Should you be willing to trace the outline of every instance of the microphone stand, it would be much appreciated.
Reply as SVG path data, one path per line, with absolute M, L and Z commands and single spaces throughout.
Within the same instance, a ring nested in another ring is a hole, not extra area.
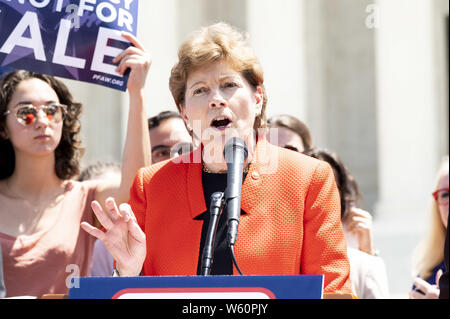
M 210 212 L 210 219 L 208 227 L 204 249 L 203 248 L 202 260 L 201 275 L 206 276 L 210 275 L 212 267 L 214 255 L 214 248 L 216 236 L 217 229 L 220 218 L 223 211 L 225 202 L 224 199 L 224 192 L 216 192 L 211 195 Z

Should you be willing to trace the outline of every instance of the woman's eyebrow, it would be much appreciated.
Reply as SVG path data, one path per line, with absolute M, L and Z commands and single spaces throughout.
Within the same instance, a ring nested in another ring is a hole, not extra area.
M 200 80 L 202 81 L 198 81 L 191 85 L 189 89 L 191 89 L 197 85 L 202 83 L 205 81 Z
M 30 105 L 34 104 L 30 101 L 26 100 L 25 101 L 21 101 L 16 104 L 16 105 L 12 107 L 15 108 L 18 106 L 25 105 Z M 51 104 L 53 103 L 57 103 L 57 101 L 52 100 L 48 100 L 50 101 L 45 102 L 45 105 Z

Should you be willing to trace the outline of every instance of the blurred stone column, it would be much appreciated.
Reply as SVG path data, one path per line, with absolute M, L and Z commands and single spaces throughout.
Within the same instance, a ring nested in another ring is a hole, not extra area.
M 148 116 L 153 116 L 162 111 L 167 110 L 176 111 L 176 107 L 169 89 L 169 83 L 170 71 L 177 59 L 177 51 L 179 42 L 178 33 L 181 24 L 179 19 L 180 9 L 177 0 L 155 0 L 149 1 L 139 1 L 139 28 L 138 35 L 143 44 L 152 57 L 152 63 L 146 85 L 147 101 L 147 112 Z
M 314 145 L 326 148 L 337 153 L 357 180 L 363 196 L 362 208 L 366 209 L 373 213 L 373 207 L 377 197 L 377 185 L 378 181 L 377 168 L 377 119 L 376 115 L 374 31 L 366 25 L 367 15 L 367 8 L 373 2 L 369 0 L 318 0 L 314 1 L 301 1 L 302 5 L 297 19 L 301 22 L 301 37 L 291 39 L 300 43 L 302 52 L 298 59 L 303 59 L 303 68 L 296 72 L 303 72 L 302 81 L 297 84 L 303 87 L 299 91 L 304 102 L 304 120 L 311 129 Z
M 83 110 L 81 118 L 81 127 L 82 145 L 86 148 L 81 162 L 84 166 L 98 160 L 107 161 L 120 161 L 122 153 L 122 148 L 123 126 L 122 119 L 124 112 L 124 102 L 126 97 L 125 93 L 98 85 L 62 79 L 68 86 L 73 95 L 75 100 L 83 104 Z
M 445 53 L 446 31 L 445 19 L 448 14 L 448 2 L 421 0 L 378 0 L 374 8 L 379 19 L 376 31 L 377 86 L 379 197 L 376 207 L 378 219 L 374 225 L 375 233 L 375 242 L 387 264 L 390 289 L 393 298 L 407 298 L 407 294 L 412 284 L 411 261 L 413 250 L 428 227 L 428 205 L 432 200 L 431 193 L 435 186 L 435 177 L 441 157 L 448 149 L 448 57 Z
M 295 116 L 306 122 L 307 111 L 306 98 L 305 70 L 304 25 L 301 15 L 303 11 L 304 1 L 292 0 L 275 1 L 271 0 L 247 0 L 247 26 L 250 36 L 250 42 L 262 64 L 265 77 L 265 85 L 268 95 L 267 116 L 282 113 L 287 113 Z
M 440 131 L 444 129 L 440 124 L 441 108 L 438 96 L 443 94 L 437 90 L 440 78 L 438 69 L 443 67 L 442 61 L 436 61 L 435 29 L 433 19 L 439 17 L 433 16 L 435 1 L 419 0 L 381 0 L 376 3 L 380 19 L 376 34 L 377 78 L 378 130 L 380 198 L 376 208 L 381 217 L 396 216 L 405 223 L 412 224 L 423 228 L 419 221 L 426 210 L 427 202 L 431 199 L 430 194 L 434 186 L 434 179 L 441 155 Z M 442 22 L 445 16 L 441 16 Z

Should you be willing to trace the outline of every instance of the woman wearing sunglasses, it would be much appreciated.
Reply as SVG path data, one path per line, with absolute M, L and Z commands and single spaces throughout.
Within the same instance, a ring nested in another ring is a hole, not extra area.
M 439 296 L 439 289 L 438 284 L 440 276 L 445 272 L 444 253 L 444 245 L 448 220 L 449 208 L 449 157 L 447 156 L 442 160 L 435 186 L 435 190 L 429 195 L 433 197 L 429 217 L 430 220 L 428 233 L 416 249 L 414 256 L 414 274 L 418 276 L 414 280 L 414 286 L 410 293 L 410 297 L 414 299 L 437 299 Z
M 129 34 L 123 34 L 124 38 L 133 44 L 112 61 L 118 64 L 117 72 L 123 74 L 129 67 L 131 71 L 127 86 L 129 94 L 129 116 L 120 183 L 77 182 L 72 179 L 79 174 L 79 162 L 81 143 L 79 139 L 81 104 L 75 102 L 66 85 L 53 77 L 20 70 L 7 74 L 0 83 L 0 242 L 2 247 L 7 297 L 28 295 L 39 297 L 45 294 L 65 294 L 72 283 L 66 278 L 88 275 L 94 243 L 93 237 L 80 230 L 80 221 L 96 222 L 90 206 L 92 200 L 105 201 L 108 196 L 117 197 L 120 202 L 128 201 L 130 185 L 138 169 L 150 163 L 150 149 L 144 100 L 144 86 L 151 61 L 139 41 Z

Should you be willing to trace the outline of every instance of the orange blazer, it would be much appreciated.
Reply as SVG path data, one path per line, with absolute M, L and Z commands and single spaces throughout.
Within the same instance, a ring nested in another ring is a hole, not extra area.
M 271 275 L 324 274 L 324 293 L 351 293 L 346 245 L 340 218 L 340 207 L 339 196 L 331 167 L 325 162 L 288 150 L 271 145 L 264 139 L 257 143 L 255 155 L 251 162 L 250 168 L 242 187 L 241 207 L 246 214 L 241 215 L 235 253 L 239 265 L 244 275 Z M 139 170 L 131 188 L 130 204 L 141 228 L 146 233 L 147 247 L 147 254 L 143 267 L 143 275 L 196 275 L 202 225 L 203 221 L 194 219 L 207 210 L 204 199 L 202 183 L 201 147 L 194 152 L 163 162 Z

